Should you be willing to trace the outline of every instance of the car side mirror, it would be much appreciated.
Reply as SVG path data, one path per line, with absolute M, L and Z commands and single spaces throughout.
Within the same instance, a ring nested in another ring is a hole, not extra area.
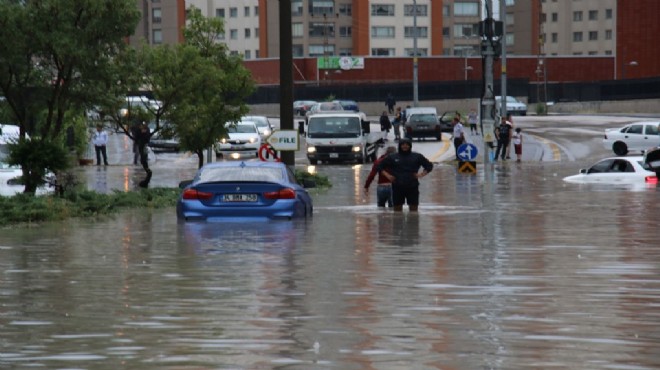
M 183 189 L 190 185 L 193 181 L 194 180 L 185 180 L 180 182 L 178 187 L 181 189 Z
M 579 174 L 587 174 L 587 169 L 580 169 Z

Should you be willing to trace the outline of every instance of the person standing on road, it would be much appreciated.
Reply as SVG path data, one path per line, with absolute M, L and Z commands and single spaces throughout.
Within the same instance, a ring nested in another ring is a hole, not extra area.
M 521 132 L 522 130 L 519 126 L 512 135 L 512 141 L 514 148 L 515 153 L 517 157 L 517 162 L 521 162 L 522 152 L 522 151 L 523 136 Z
M 148 125 L 144 122 L 140 127 L 140 131 L 136 139 L 138 145 L 138 149 L 140 154 L 140 162 L 147 175 L 145 179 L 139 183 L 139 186 L 144 188 L 148 187 L 148 185 L 152 176 L 152 172 L 149 167 L 148 162 L 148 144 L 150 140 L 150 134 Z
M 419 201 L 419 180 L 432 171 L 433 165 L 426 157 L 419 153 L 412 151 L 412 140 L 403 137 L 398 144 L 398 152 L 389 155 L 382 160 L 378 165 L 377 170 L 390 181 L 392 182 L 393 208 L 394 212 L 402 212 L 404 203 L 407 203 L 410 211 L 415 213 L 418 209 Z M 422 172 L 418 172 L 420 168 L 424 168 Z
M 379 121 L 381 128 L 381 132 L 386 132 L 386 138 L 389 133 L 390 129 L 392 125 L 390 121 L 389 117 L 386 111 L 383 111 Z
M 131 134 L 133 141 L 133 149 L 132 147 L 133 155 L 133 165 L 137 165 L 140 159 L 140 152 L 138 143 L 137 139 L 138 135 L 139 137 L 141 124 L 137 121 L 131 126 Z
M 475 109 L 472 109 L 468 114 L 468 123 L 470 127 L 471 133 L 474 134 L 479 135 L 478 132 L 477 128 L 478 116 Z
M 401 133 L 400 128 L 402 124 L 402 116 L 401 107 L 397 107 L 396 110 L 395 116 L 392 122 L 393 130 L 394 130 L 395 140 L 399 140 L 401 137 Z
M 507 113 L 507 118 L 506 120 L 509 126 L 509 143 L 513 142 L 512 141 L 514 130 L 514 122 L 511 113 Z M 510 159 L 511 157 L 510 158 L 511 144 L 507 149 L 506 155 L 506 159 Z
M 390 92 L 387 96 L 385 103 L 385 104 L 388 108 L 389 115 L 390 113 L 391 115 L 394 111 L 394 107 L 396 104 L 396 102 L 392 94 Z
M 494 160 L 497 160 L 501 152 L 501 159 L 506 161 L 506 155 L 507 149 L 509 145 L 511 127 L 505 117 L 501 117 L 501 122 L 498 129 L 496 130 L 497 148 L 495 154 Z
M 96 156 L 96 160 L 97 166 L 101 166 L 101 156 L 103 157 L 103 161 L 104 165 L 108 166 L 107 154 L 107 150 L 108 134 L 103 129 L 102 124 L 96 124 L 96 132 L 93 134 L 92 141 L 95 148 Z
M 377 186 L 377 207 L 383 207 L 386 205 L 391 208 L 393 206 L 392 189 L 392 182 L 380 172 L 378 172 L 378 166 L 387 156 L 396 152 L 398 150 L 393 146 L 388 146 L 384 154 L 382 155 L 373 163 L 372 168 L 366 180 L 364 187 L 367 197 L 369 193 L 369 188 L 375 177 L 378 175 Z
M 460 120 L 460 116 L 457 114 L 454 118 L 452 122 L 453 130 L 453 141 L 455 149 L 455 156 L 457 161 L 461 161 L 458 155 L 458 149 L 465 141 L 464 129 L 462 124 Z

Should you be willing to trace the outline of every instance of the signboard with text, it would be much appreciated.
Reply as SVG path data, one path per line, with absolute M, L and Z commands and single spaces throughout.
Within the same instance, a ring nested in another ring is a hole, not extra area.
M 344 70 L 357 69 L 364 69 L 365 67 L 364 57 L 338 56 L 329 56 L 325 57 L 317 57 L 317 67 L 319 70 L 324 69 L 340 69 Z

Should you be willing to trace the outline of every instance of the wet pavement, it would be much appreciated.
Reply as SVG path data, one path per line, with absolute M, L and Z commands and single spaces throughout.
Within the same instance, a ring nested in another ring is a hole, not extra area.
M 5 229 L 0 236 L 0 368 L 97 369 L 384 369 L 660 369 L 660 254 L 657 225 L 659 189 L 645 186 L 583 186 L 561 181 L 583 164 L 574 162 L 552 161 L 506 162 L 480 166 L 476 175 L 458 174 L 453 162 L 438 162 L 433 172 L 422 180 L 420 212 L 396 213 L 374 207 L 375 191 L 368 197 L 361 191 L 370 165 L 323 165 L 316 169 L 331 179 L 333 188 L 313 190 L 315 214 L 311 219 L 286 222 L 177 223 L 174 209 L 134 210 L 96 220 L 78 219 L 35 227 Z M 165 154 L 153 163 L 156 184 L 175 184 L 188 172 L 185 156 Z M 107 173 L 106 188 L 130 187 L 139 170 L 113 161 L 107 168 L 84 168 L 85 174 Z M 550 142 L 568 149 L 561 137 Z M 592 159 L 574 150 L 578 158 Z

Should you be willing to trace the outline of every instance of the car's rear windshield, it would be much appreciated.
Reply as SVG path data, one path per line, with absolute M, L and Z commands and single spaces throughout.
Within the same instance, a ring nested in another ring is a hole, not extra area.
M 433 123 L 437 122 L 437 116 L 433 114 L 414 114 L 410 116 L 410 121 L 419 122 L 426 122 Z
M 233 182 L 242 181 L 265 182 L 279 182 L 283 180 L 283 171 L 277 168 L 261 167 L 245 167 L 237 166 L 235 167 L 224 167 L 208 168 L 201 172 L 199 176 L 200 182 Z

